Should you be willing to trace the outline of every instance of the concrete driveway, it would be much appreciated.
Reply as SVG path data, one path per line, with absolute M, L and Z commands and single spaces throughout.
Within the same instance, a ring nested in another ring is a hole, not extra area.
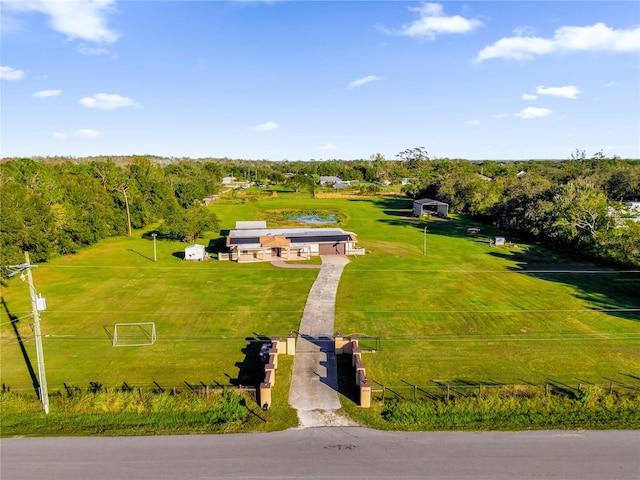
M 322 257 L 322 265 L 317 278 L 310 290 L 299 329 L 299 335 L 297 340 L 289 398 L 290 405 L 297 409 L 301 427 L 334 426 L 352 426 L 357 424 L 346 418 L 339 416 L 335 411 L 341 407 L 338 395 L 337 368 L 334 345 L 334 319 L 336 295 L 342 271 L 349 262 L 347 256 L 331 255 Z

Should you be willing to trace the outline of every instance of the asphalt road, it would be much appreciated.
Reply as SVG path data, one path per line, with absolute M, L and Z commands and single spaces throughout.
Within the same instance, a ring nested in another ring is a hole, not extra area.
M 638 480 L 640 476 L 640 431 L 561 431 L 461 433 L 425 433 L 383 432 L 357 427 L 322 427 L 253 434 L 146 437 L 36 438 L 0 439 L 0 479 L 7 480 L 62 479 L 66 480 L 105 479 L 163 480 L 222 479 L 445 479 L 489 479 Z

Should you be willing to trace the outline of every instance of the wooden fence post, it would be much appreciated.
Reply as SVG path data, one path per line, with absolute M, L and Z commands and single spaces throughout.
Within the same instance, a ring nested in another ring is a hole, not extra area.
M 450 387 L 447 383 L 447 394 L 446 398 L 448 402 L 450 398 Z

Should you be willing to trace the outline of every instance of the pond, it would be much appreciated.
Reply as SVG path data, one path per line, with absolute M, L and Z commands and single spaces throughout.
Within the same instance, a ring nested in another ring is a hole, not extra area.
M 307 214 L 303 215 L 298 215 L 290 217 L 289 218 L 303 224 L 334 224 L 338 223 L 335 214 L 320 215 L 320 214 Z

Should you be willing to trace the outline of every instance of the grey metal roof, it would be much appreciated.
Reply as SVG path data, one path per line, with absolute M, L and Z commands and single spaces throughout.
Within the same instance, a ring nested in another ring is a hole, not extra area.
M 353 234 L 351 232 L 347 232 L 340 228 L 317 228 L 302 227 L 298 228 L 267 228 L 240 230 L 230 230 L 229 234 L 229 238 L 247 237 L 278 236 L 296 237 L 309 236 L 316 236 L 321 235 L 323 236 Z
M 431 199 L 425 198 L 424 199 L 414 200 L 414 204 L 427 205 L 448 205 L 447 203 Z
M 262 220 L 258 221 L 236 221 L 236 229 L 241 229 L 245 230 L 250 229 L 266 229 L 267 227 L 266 222 L 265 220 Z

